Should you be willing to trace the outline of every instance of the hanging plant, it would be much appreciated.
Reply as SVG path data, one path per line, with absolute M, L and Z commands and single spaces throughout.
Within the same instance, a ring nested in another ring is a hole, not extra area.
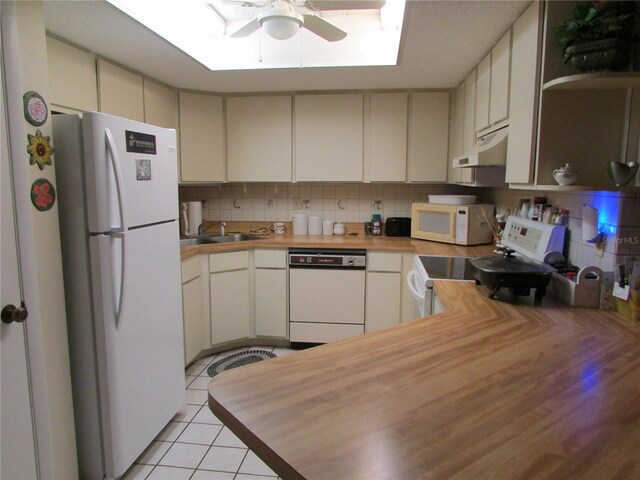
M 563 62 L 567 63 L 581 46 L 589 42 L 600 41 L 604 48 L 613 48 L 628 49 L 630 43 L 640 38 L 640 1 L 616 1 L 598 0 L 600 1 L 581 2 L 574 7 L 572 17 L 553 29 L 556 39 L 563 49 Z M 594 51 L 592 47 L 587 47 L 587 52 Z M 609 42 L 604 40 L 615 40 Z M 625 60 L 628 61 L 628 54 Z

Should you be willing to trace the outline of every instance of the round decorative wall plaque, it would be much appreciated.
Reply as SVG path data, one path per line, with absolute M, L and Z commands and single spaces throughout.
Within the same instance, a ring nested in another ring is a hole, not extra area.
M 48 117 L 48 108 L 44 99 L 41 95 L 33 91 L 28 91 L 23 96 L 24 115 L 26 120 L 33 126 L 42 126 L 46 121 Z

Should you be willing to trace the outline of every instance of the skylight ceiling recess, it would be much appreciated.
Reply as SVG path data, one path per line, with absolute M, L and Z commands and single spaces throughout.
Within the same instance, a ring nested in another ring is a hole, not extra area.
M 234 38 L 230 36 L 272 8 L 271 0 L 155 0 L 107 0 L 113 5 L 213 71 L 348 66 L 385 66 L 397 64 L 405 5 L 405 0 L 387 0 L 381 9 L 316 10 L 311 2 L 302 0 L 289 0 L 297 14 L 318 16 L 347 34 L 343 40 L 330 42 L 303 27 L 288 40 L 273 39 L 261 27 L 246 37 Z M 330 3 L 343 4 L 349 7 L 373 3 L 366 0 L 339 0 Z

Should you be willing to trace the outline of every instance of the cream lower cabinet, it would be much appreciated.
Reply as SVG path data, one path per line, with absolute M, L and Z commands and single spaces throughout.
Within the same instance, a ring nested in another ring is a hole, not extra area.
M 211 330 L 211 344 L 216 345 L 249 337 L 251 333 L 250 282 L 249 257 L 249 251 L 234 252 L 213 254 L 209 254 L 209 283 Z
M 369 252 L 367 258 L 365 317 L 365 332 L 371 332 L 399 324 L 401 319 L 402 259 L 402 253 L 374 252 Z
M 255 332 L 257 337 L 267 337 L 288 338 L 288 303 L 287 250 L 254 250 L 254 274 Z
M 204 281 L 205 277 L 201 276 L 201 268 L 202 260 L 200 256 L 196 256 L 182 262 L 182 291 L 184 334 L 185 366 L 191 363 L 203 349 L 210 347 L 206 339 L 205 330 L 207 321 L 206 316 Z

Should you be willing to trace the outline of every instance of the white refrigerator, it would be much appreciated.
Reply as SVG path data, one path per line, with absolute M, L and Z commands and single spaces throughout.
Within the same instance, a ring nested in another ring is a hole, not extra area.
M 53 116 L 54 165 L 56 169 L 74 405 L 80 476 L 87 479 L 117 478 L 126 471 L 182 406 L 185 400 L 184 358 L 178 213 L 176 131 L 104 114 L 91 112 L 73 115 Z

